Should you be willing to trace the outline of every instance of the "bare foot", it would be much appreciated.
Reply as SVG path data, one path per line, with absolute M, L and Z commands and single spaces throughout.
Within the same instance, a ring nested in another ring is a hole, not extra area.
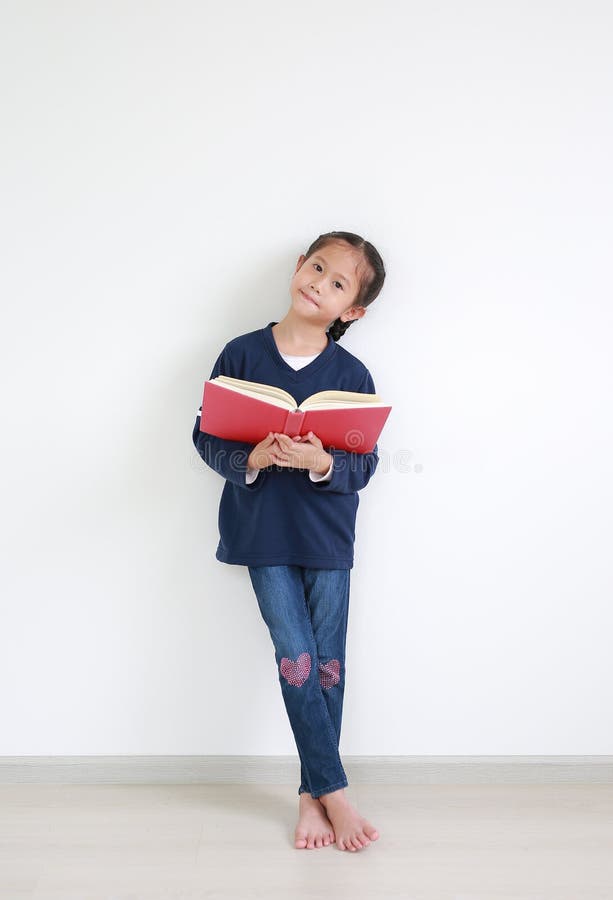
M 334 830 L 324 808 L 318 799 L 313 798 L 309 792 L 302 792 L 299 798 L 299 819 L 295 831 L 295 847 L 299 849 L 311 849 L 329 845 L 335 841 Z
M 341 851 L 346 849 L 353 851 L 363 848 L 379 838 L 379 833 L 370 822 L 363 818 L 349 801 L 344 792 L 344 788 L 321 796 L 317 799 L 324 807 L 335 832 L 337 846 Z

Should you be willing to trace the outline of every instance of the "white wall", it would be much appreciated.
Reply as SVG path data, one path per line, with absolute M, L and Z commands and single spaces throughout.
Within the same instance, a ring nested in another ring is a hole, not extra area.
M 318 234 L 335 228 L 360 232 L 378 247 L 389 271 L 383 293 L 342 341 L 372 371 L 378 391 L 395 406 L 380 442 L 383 463 L 361 496 L 349 620 L 346 697 L 341 750 L 346 754 L 611 754 L 612 512 L 612 117 L 611 8 L 607 3 L 297 3 L 72 3 L 5 3 L 2 12 L 2 403 L 3 553 L 0 652 L 1 754 L 296 754 L 279 687 L 270 637 L 258 611 L 246 568 L 217 562 L 217 512 L 223 481 L 198 458 L 190 437 L 205 378 L 225 341 L 285 315 L 295 259 Z M 232 673 L 225 671 L 229 653 L 243 661 Z

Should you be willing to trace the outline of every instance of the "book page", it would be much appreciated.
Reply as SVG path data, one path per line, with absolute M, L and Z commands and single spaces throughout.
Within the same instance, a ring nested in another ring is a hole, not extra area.
M 369 394 L 356 392 L 328 390 L 315 393 L 307 398 L 300 404 L 299 409 L 305 411 L 309 409 L 326 409 L 360 407 L 379 407 L 389 405 L 384 403 L 381 397 L 376 394 Z
M 314 393 L 303 401 L 297 409 L 303 412 L 312 409 L 329 409 L 382 407 L 387 405 L 379 395 L 347 391 L 327 390 Z M 236 392 L 267 402 L 284 409 L 291 410 L 296 410 L 295 398 L 283 389 L 270 385 L 235 378 L 228 376 L 221 375 L 211 380 L 215 382 L 219 382 L 225 387 Z
M 282 389 L 273 386 L 246 380 L 238 379 L 227 376 L 221 375 L 211 380 L 214 382 L 221 382 L 223 386 L 246 395 L 269 402 L 282 408 L 294 410 L 296 406 L 295 400 L 292 395 Z

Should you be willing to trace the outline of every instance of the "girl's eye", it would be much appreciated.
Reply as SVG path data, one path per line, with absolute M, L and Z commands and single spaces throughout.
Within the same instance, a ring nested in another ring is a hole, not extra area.
M 337 281 L 336 280 L 335 284 L 339 285 L 340 289 L 343 290 L 345 290 L 344 289 L 341 283 Z M 314 266 L 317 267 L 321 268 L 320 264 L 316 263 L 313 263 Z

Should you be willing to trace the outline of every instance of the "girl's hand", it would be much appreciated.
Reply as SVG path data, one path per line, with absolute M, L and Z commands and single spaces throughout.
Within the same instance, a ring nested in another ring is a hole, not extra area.
M 263 469 L 275 463 L 277 459 L 276 455 L 281 449 L 275 438 L 273 433 L 270 431 L 266 438 L 254 446 L 249 455 L 247 462 L 247 466 L 252 469 Z
M 297 436 L 293 439 L 283 433 L 273 433 L 280 450 L 276 454 L 275 464 L 283 466 L 307 470 L 324 475 L 328 470 L 333 460 L 332 456 L 324 450 L 322 442 L 311 430 L 306 436 Z

